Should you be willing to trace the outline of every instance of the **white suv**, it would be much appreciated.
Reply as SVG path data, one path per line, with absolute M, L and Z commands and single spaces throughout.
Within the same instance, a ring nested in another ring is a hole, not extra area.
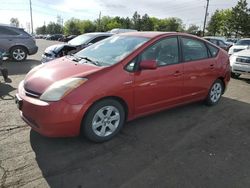
M 234 53 L 238 52 L 245 49 L 249 49 L 250 45 L 250 38 L 244 38 L 242 39 L 241 39 L 229 49 L 228 54 L 231 55 Z
M 243 50 L 239 52 L 235 53 L 232 56 L 231 54 L 230 58 L 231 74 L 233 78 L 237 78 L 242 74 L 246 74 L 250 75 L 250 49 L 246 49 L 248 50 Z

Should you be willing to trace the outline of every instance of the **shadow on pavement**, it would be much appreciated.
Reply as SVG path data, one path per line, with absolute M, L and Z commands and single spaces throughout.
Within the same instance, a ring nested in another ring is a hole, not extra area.
M 250 142 L 250 104 L 223 97 L 219 104 L 212 107 L 208 107 L 200 103 L 196 103 L 180 107 L 165 111 L 129 122 L 125 126 L 119 135 L 112 140 L 101 144 L 97 144 L 87 141 L 82 138 L 46 138 L 31 130 L 30 137 L 31 145 L 36 155 L 36 159 L 45 179 L 50 187 L 120 187 L 216 187 L 220 188 L 227 187 L 250 187 L 250 152 L 249 148 Z
M 244 77 L 239 77 L 241 78 L 237 78 L 237 79 L 245 82 L 249 84 L 250 84 L 250 78 Z
M 36 66 L 41 64 L 41 62 L 37 60 L 29 59 L 26 60 L 22 62 L 17 62 L 9 60 L 5 60 L 3 63 L 3 67 L 8 69 L 9 75 L 14 75 L 27 74 L 30 70 Z
M 14 99 L 14 95 L 13 97 L 10 93 L 15 90 L 17 89 L 8 84 L 4 83 L 1 83 L 0 81 L 0 99 L 3 100 L 12 100 Z

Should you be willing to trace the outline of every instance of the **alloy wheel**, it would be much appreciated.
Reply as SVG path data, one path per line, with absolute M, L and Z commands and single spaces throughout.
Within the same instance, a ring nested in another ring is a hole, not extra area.
M 105 137 L 111 135 L 117 128 L 120 122 L 120 115 L 119 111 L 116 107 L 112 106 L 104 106 L 96 112 L 92 121 L 92 129 L 96 135 L 100 136 L 101 137 Z

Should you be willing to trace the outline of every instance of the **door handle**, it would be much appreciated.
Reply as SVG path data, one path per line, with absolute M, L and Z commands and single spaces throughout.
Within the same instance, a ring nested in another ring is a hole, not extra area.
M 173 75 L 173 76 L 177 77 L 183 74 L 179 71 L 176 71 Z
M 214 69 L 214 64 L 210 64 L 210 69 Z

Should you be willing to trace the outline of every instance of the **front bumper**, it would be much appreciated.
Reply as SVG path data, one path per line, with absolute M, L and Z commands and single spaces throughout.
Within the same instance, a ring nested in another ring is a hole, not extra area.
M 36 98 L 29 97 L 19 91 L 16 95 L 16 100 L 20 113 L 21 118 L 34 130 L 42 135 L 49 137 L 68 137 L 77 136 L 80 134 L 80 130 L 82 118 L 86 110 L 82 105 L 72 105 L 62 100 L 55 102 L 45 102 L 40 100 Z
M 234 63 L 231 68 L 231 70 L 233 73 L 244 74 L 250 75 L 250 65 L 249 63 L 247 64 L 248 63 L 244 64 L 238 64 Z
M 35 46 L 31 48 L 29 48 L 29 55 L 32 55 L 37 53 L 38 49 L 38 48 L 39 47 Z
M 46 54 L 42 54 L 41 64 L 42 63 L 46 63 L 55 59 L 57 59 L 53 56 L 49 56 L 51 57 L 44 55 Z

